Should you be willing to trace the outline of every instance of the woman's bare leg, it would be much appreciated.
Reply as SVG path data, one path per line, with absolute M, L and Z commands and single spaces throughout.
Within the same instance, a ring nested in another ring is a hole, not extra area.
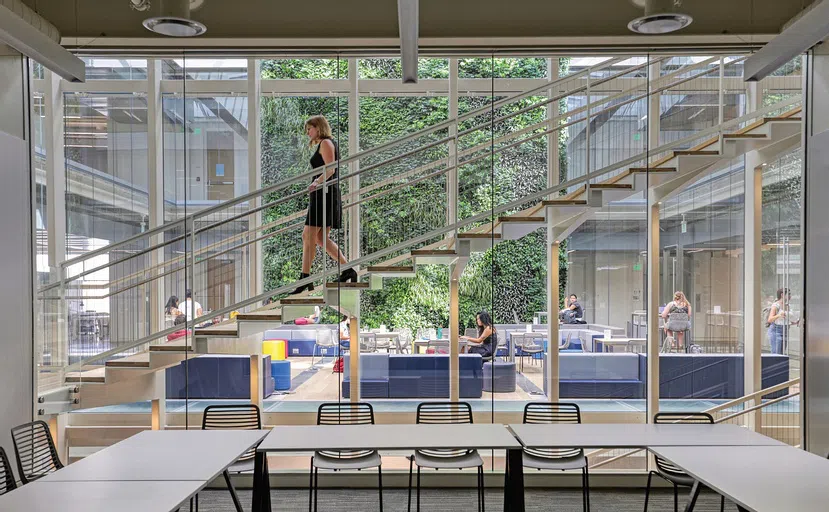
M 685 343 L 685 332 L 683 331 L 677 331 L 676 334 L 677 345 L 678 349 L 686 350 Z
M 302 237 L 303 246 L 302 263 L 302 272 L 309 275 L 315 254 L 315 247 L 316 233 L 322 230 L 318 227 L 305 225 L 303 230 Z
M 325 241 L 324 239 L 325 244 L 324 248 L 329 256 L 336 261 L 341 264 L 346 264 L 348 262 L 344 255 L 335 242 L 329 238 L 331 228 L 326 228 Z M 323 246 L 323 240 L 319 239 L 318 245 Z M 320 236 L 322 230 L 320 228 Z

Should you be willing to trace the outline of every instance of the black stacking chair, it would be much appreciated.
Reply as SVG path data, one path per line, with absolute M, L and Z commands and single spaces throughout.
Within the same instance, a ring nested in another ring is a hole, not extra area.
M 0 496 L 12 490 L 16 489 L 17 485 L 14 476 L 12 468 L 4 448 L 0 447 Z
M 48 426 L 43 420 L 39 420 L 12 428 L 11 431 L 20 478 L 23 485 L 32 482 L 64 467 L 59 458 Z

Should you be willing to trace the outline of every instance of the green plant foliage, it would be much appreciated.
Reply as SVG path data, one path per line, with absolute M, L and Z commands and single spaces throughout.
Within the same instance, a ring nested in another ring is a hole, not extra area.
M 473 327 L 476 312 L 491 311 L 496 322 L 512 322 L 514 313 L 527 322 L 536 312 L 546 310 L 546 232 L 540 230 L 516 241 L 507 241 L 471 257 L 459 284 L 460 327 Z M 313 148 L 308 148 L 303 123 L 309 115 L 326 114 L 344 151 L 347 139 L 347 101 L 341 97 L 298 98 L 264 98 L 262 104 L 263 184 L 275 183 L 306 172 Z M 547 159 L 547 137 L 541 137 L 498 153 L 495 158 L 488 156 L 459 168 L 459 219 L 482 213 L 546 187 Z M 446 177 L 438 176 L 360 204 L 361 254 L 369 254 L 446 225 Z M 419 266 L 416 278 L 385 279 L 384 288 L 362 293 L 361 323 L 369 327 L 386 326 L 416 328 L 448 326 L 449 278 L 447 266 Z M 449 105 L 446 96 L 363 97 L 360 101 L 360 148 L 368 149 L 449 119 Z M 459 150 L 498 143 L 496 138 L 544 121 L 547 107 L 536 107 L 509 119 L 493 123 L 489 121 L 528 106 L 543 98 L 537 97 L 488 111 L 462 123 L 461 130 L 478 127 L 459 139 Z M 297 230 L 268 239 L 265 243 L 265 286 L 270 290 L 299 278 L 301 246 Z M 545 78 L 547 70 L 546 59 L 482 58 L 459 59 L 461 78 Z M 347 67 L 332 61 L 304 61 L 280 60 L 263 63 L 263 78 L 334 78 L 347 75 Z M 363 188 L 396 177 L 419 166 L 448 157 L 445 143 L 378 168 L 360 177 Z M 360 78 L 377 79 L 400 79 L 400 59 L 359 59 Z M 449 135 L 446 129 L 383 151 L 363 161 L 363 168 Z M 420 59 L 419 77 L 429 79 L 448 78 L 448 59 Z M 264 220 L 271 221 L 305 209 L 307 197 L 290 200 L 266 211 Z M 459 100 L 460 114 L 489 105 L 500 98 L 463 95 Z M 566 129 L 558 134 L 560 179 L 567 179 Z M 566 242 L 560 250 L 560 298 L 567 284 Z M 280 192 L 279 196 L 302 190 L 307 183 Z M 559 71 L 563 75 L 568 72 L 569 62 L 562 58 Z M 320 266 L 322 257 L 318 254 L 315 265 Z

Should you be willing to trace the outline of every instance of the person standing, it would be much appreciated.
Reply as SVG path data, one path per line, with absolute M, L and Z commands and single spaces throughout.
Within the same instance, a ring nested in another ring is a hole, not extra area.
M 691 325 L 690 319 L 692 313 L 690 304 L 682 291 L 676 291 L 671 302 L 666 305 L 661 315 L 665 322 L 664 330 L 667 336 L 672 336 L 677 343 L 676 347 L 685 347 L 685 332 L 689 330 Z
M 334 241 L 329 239 L 329 235 L 332 228 L 338 229 L 342 228 L 342 209 L 340 188 L 337 182 L 338 167 L 325 170 L 314 178 L 309 187 L 310 195 L 309 206 L 302 235 L 303 249 L 300 280 L 309 277 L 317 246 L 322 247 L 326 253 L 341 265 L 348 264 L 347 259 Z M 308 119 L 304 125 L 311 146 L 316 145 L 316 150 L 310 160 L 310 165 L 315 169 L 339 160 L 339 153 L 336 143 L 333 139 L 330 125 L 324 116 L 318 115 Z M 342 272 L 338 280 L 342 282 L 348 281 L 357 282 L 357 272 L 353 269 L 347 269 Z M 299 293 L 305 290 L 313 291 L 313 284 L 309 283 L 298 287 L 293 293 Z
M 772 304 L 767 318 L 768 330 L 768 335 L 771 346 L 771 352 L 775 354 L 783 354 L 784 347 L 788 340 L 789 326 L 799 323 L 791 319 L 789 303 L 791 299 L 791 293 L 789 289 L 785 288 L 777 289 L 776 299 Z

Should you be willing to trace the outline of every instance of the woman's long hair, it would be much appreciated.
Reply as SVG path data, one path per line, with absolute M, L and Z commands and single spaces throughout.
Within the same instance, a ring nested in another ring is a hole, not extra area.
M 178 304 L 178 298 L 174 295 L 172 295 L 168 300 L 165 306 L 165 313 L 170 315 L 173 308 L 177 308 Z
M 490 315 L 486 311 L 482 311 L 477 314 L 477 317 L 480 321 L 481 325 L 477 326 L 478 331 L 478 335 L 481 336 L 486 327 L 490 327 L 494 333 L 495 329 Z
M 675 304 L 681 307 L 685 307 L 689 306 L 689 303 L 686 297 L 682 291 L 676 291 L 674 295 L 673 300 Z

